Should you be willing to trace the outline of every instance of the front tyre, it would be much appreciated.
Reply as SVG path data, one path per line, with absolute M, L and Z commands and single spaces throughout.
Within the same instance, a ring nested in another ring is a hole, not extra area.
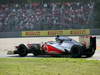
M 24 44 L 20 44 L 17 50 L 19 55 L 19 56 L 23 57 L 27 56 L 27 48 Z
M 81 57 L 81 48 L 82 50 L 81 46 L 77 45 L 73 45 L 71 49 L 71 53 L 70 51 L 71 55 L 72 58 L 77 58 Z

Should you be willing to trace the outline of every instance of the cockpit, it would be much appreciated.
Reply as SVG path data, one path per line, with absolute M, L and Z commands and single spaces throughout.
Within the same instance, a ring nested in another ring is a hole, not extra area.
M 59 37 L 55 39 L 57 42 L 61 43 L 65 41 L 72 41 L 72 39 L 67 37 Z

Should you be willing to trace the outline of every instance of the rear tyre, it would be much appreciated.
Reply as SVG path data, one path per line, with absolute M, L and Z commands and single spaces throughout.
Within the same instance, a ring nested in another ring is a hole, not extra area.
M 71 49 L 71 57 L 74 58 L 80 58 L 81 56 L 81 48 L 82 50 L 81 46 L 77 45 L 73 45 Z
M 27 47 L 23 44 L 20 44 L 17 50 L 19 55 L 19 56 L 23 57 L 27 56 L 27 51 L 28 51 Z

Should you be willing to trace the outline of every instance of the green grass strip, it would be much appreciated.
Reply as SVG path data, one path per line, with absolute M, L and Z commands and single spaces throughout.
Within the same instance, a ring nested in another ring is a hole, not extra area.
M 0 58 L 0 75 L 100 75 L 100 61 L 92 60 L 79 59 L 75 58 L 77 59 L 69 58 Z

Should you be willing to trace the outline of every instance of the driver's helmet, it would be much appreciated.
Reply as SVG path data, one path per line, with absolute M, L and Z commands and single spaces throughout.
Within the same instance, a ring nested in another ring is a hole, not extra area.
M 62 43 L 64 41 L 63 37 L 62 37 L 58 35 L 57 35 L 55 39 L 57 42 Z
M 58 41 L 60 36 L 58 35 L 57 34 L 55 40 Z
M 57 41 L 71 41 L 73 39 L 70 38 L 57 35 L 55 39 Z

